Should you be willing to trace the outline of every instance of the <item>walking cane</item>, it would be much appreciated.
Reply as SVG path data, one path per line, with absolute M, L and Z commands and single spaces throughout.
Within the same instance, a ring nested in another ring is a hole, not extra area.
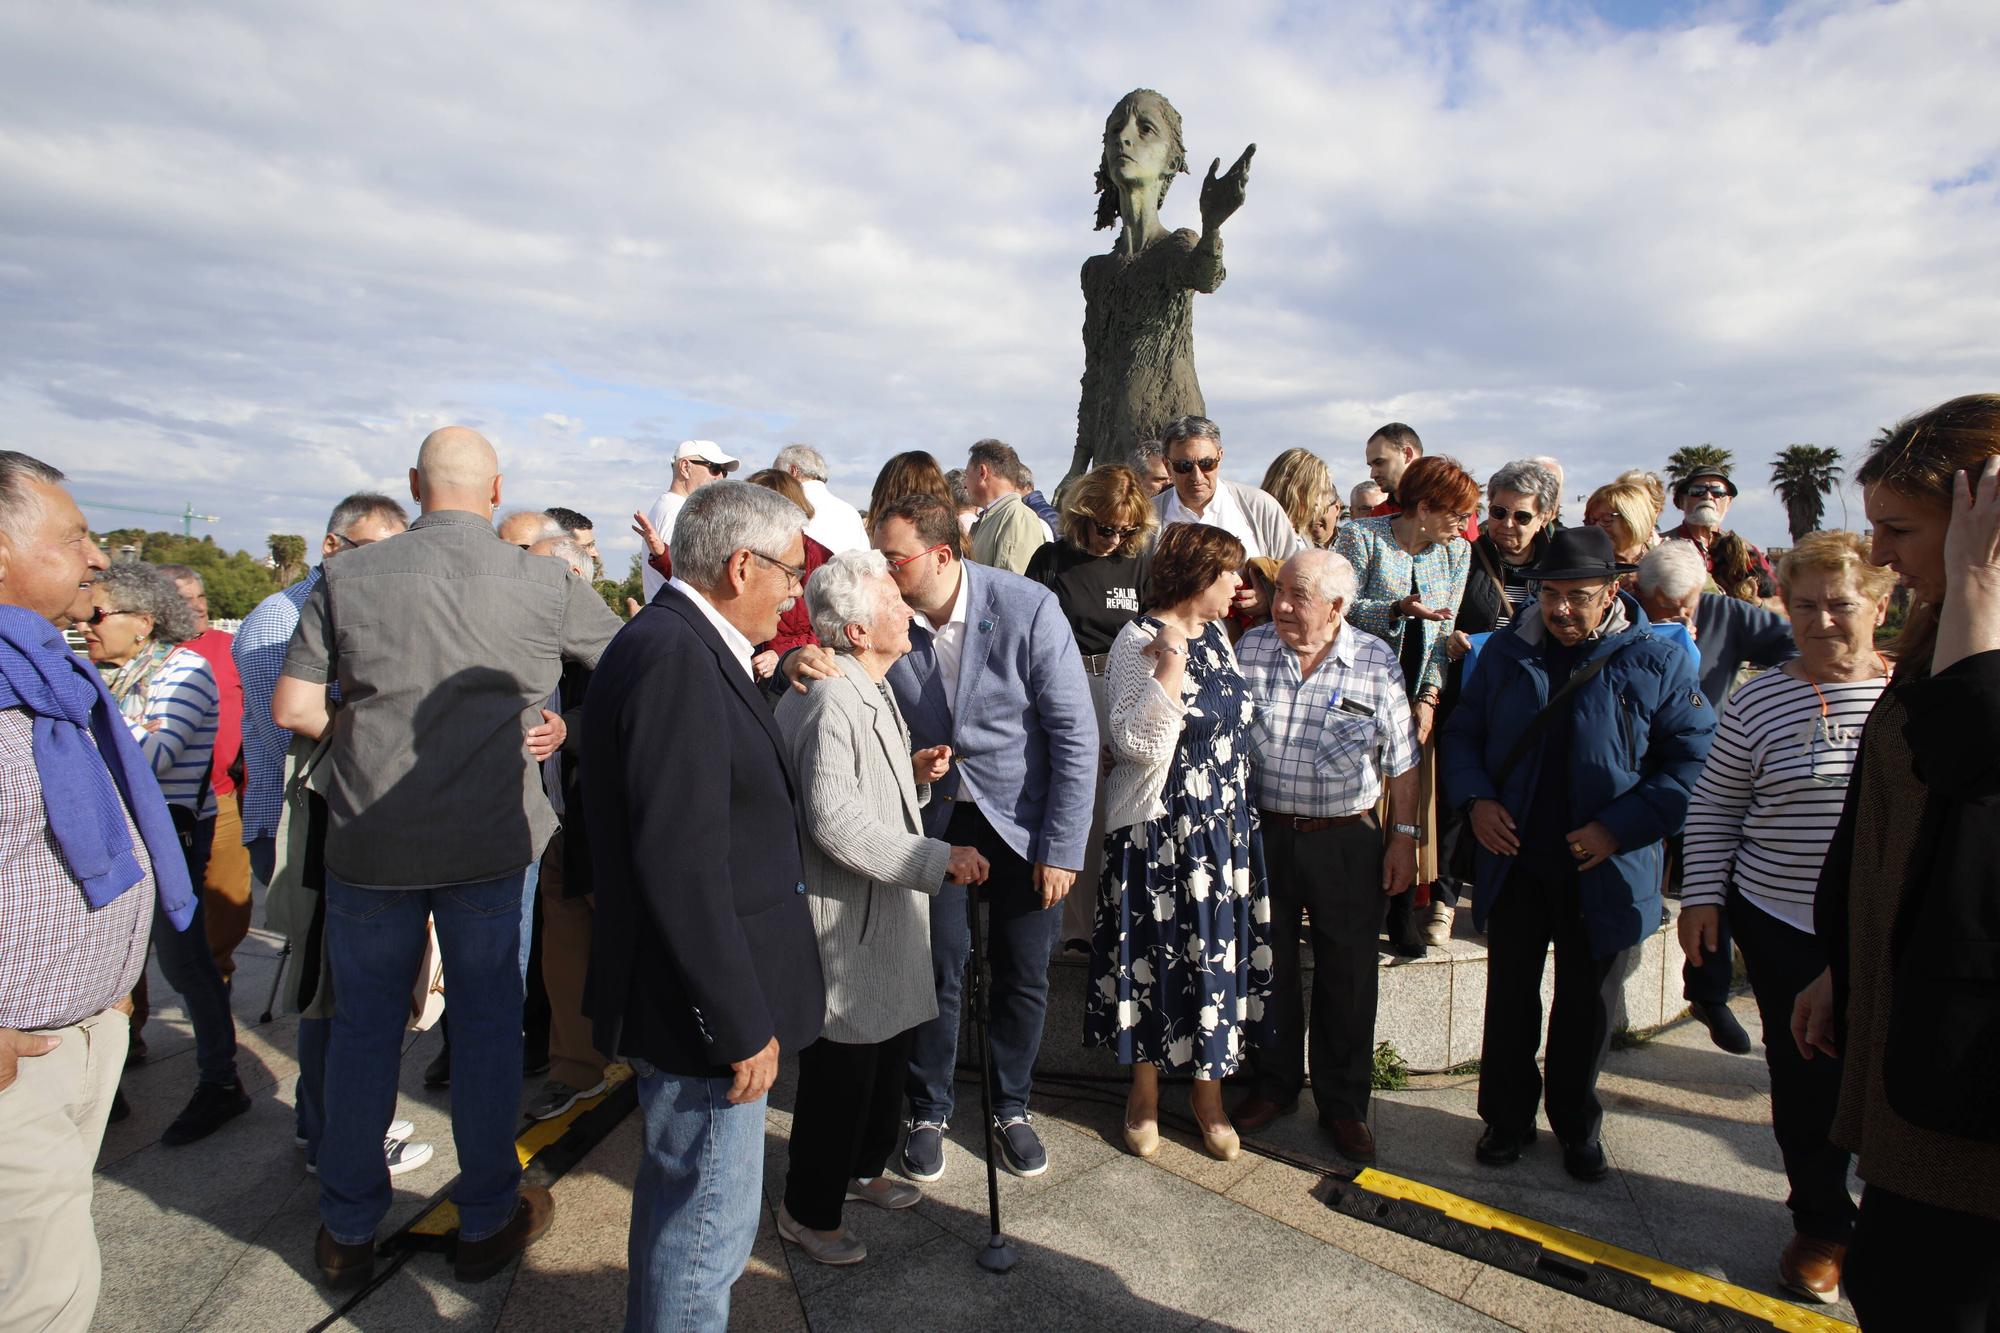
M 966 895 L 971 945 L 969 963 L 971 974 L 970 990 L 976 1039 L 980 1053 L 982 1121 L 988 1189 L 990 1233 L 988 1244 L 978 1255 L 978 1264 L 991 1273 L 1006 1273 L 1015 1265 L 1017 1255 L 1002 1233 L 998 1189 L 998 1172 L 995 1155 L 991 1084 L 991 1058 L 986 1021 L 987 1003 L 981 920 L 976 886 L 968 885 Z
M 292 946 L 291 941 L 287 938 L 277 959 L 277 966 L 266 1006 L 258 1021 L 259 1026 L 268 1024 L 272 1021 L 276 1001 Z

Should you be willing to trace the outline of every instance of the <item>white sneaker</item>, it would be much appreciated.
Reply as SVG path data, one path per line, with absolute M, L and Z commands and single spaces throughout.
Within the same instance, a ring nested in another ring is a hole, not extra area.
M 385 1137 L 390 1140 L 398 1142 L 404 1142 L 410 1139 L 414 1133 L 414 1124 L 405 1118 L 392 1121 L 386 1132 Z
M 389 1173 L 393 1177 L 419 1168 L 427 1163 L 435 1153 L 432 1145 L 425 1143 L 412 1143 L 405 1140 L 390 1137 L 384 1139 L 384 1151 Z M 309 1162 L 305 1166 L 309 1174 L 317 1175 L 317 1163 Z M 396 1122 L 405 1126 L 409 1122 Z

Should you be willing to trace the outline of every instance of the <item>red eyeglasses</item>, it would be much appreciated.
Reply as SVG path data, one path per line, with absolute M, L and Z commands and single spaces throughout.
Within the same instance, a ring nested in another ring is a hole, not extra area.
M 913 562 L 933 553 L 948 549 L 948 543 L 938 543 L 912 555 L 896 558 L 887 558 L 887 564 L 891 570 L 898 570 Z

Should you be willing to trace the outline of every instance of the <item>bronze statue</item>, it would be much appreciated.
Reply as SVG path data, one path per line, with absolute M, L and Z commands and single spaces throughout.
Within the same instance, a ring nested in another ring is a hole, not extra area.
M 1250 144 L 1230 169 L 1218 177 L 1219 157 L 1213 161 L 1200 190 L 1201 230 L 1165 231 L 1158 213 L 1175 173 L 1188 173 L 1179 114 L 1164 97 L 1146 88 L 1125 95 L 1107 119 L 1096 177 L 1098 230 L 1123 222 L 1111 252 L 1090 257 L 1083 265 L 1085 368 L 1081 383 L 1077 441 L 1069 477 L 1078 476 L 1096 463 L 1128 461 L 1132 448 L 1183 414 L 1207 414 L 1195 372 L 1192 343 L 1193 292 L 1213 292 L 1225 278 L 1219 227 L 1243 205 L 1254 144 Z

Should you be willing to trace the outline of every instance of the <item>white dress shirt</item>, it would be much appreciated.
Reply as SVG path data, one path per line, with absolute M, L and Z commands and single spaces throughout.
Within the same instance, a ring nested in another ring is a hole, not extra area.
M 1165 525 L 1180 522 L 1206 524 L 1220 528 L 1238 538 L 1246 548 L 1246 557 L 1253 558 L 1268 554 L 1250 521 L 1228 487 L 1217 476 L 1215 480 L 1215 487 L 1205 513 L 1198 515 L 1184 505 L 1177 490 L 1168 489 L 1165 510 Z
M 732 655 L 754 685 L 755 677 L 752 665 L 754 645 L 710 603 L 704 594 L 678 577 L 674 577 L 666 583 L 687 596 L 713 625 L 731 651 Z
M 914 619 L 931 631 L 938 670 L 945 686 L 946 700 L 954 710 L 966 633 L 967 584 L 969 577 L 961 566 L 958 585 L 951 608 L 942 622 L 935 622 L 919 611 Z
M 667 543 L 671 553 L 672 533 L 680 510 L 686 503 L 687 497 L 668 490 L 661 494 L 648 511 L 648 519 L 661 539 Z M 649 562 L 642 562 L 642 585 L 645 601 L 650 602 L 667 580 L 655 570 Z
M 806 523 L 804 531 L 834 554 L 869 548 L 869 540 L 862 518 L 854 507 L 833 494 L 823 480 L 802 478 L 801 485 L 814 512 L 813 518 Z

